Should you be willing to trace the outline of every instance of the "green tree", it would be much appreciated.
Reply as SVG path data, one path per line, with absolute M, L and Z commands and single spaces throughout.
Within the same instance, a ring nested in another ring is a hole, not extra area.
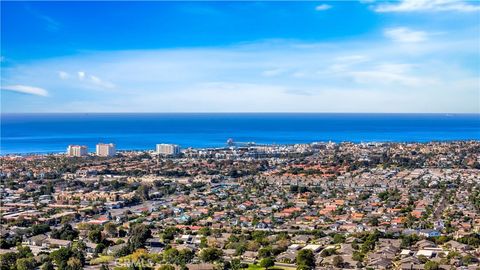
M 110 222 L 106 224 L 105 223 L 104 229 L 107 234 L 112 237 L 116 237 L 117 235 L 117 228 L 115 224 Z
M 150 190 L 149 186 L 144 185 L 140 185 L 135 192 L 135 193 L 140 199 L 144 201 L 149 199 L 149 190 Z
M 0 269 L 3 270 L 9 270 L 10 268 L 10 266 L 15 265 L 17 258 L 17 254 L 13 252 L 7 252 L 9 253 L 1 254 L 0 257 Z
M 19 270 L 31 270 L 35 268 L 36 266 L 36 262 L 34 258 L 30 257 L 31 258 L 23 258 L 17 259 L 16 264 L 16 269 Z
M 82 263 L 79 258 L 74 257 L 70 257 L 68 261 L 67 262 L 68 270 L 79 270 L 83 269 L 83 267 Z
M 427 270 L 438 270 L 439 268 L 439 263 L 434 261 L 427 261 L 424 266 L 424 269 Z
M 343 266 L 344 261 L 342 257 L 337 255 L 338 256 L 333 257 L 332 262 L 333 266 L 337 267 L 339 268 Z
M 241 264 L 242 264 L 240 259 L 236 258 L 231 261 L 231 266 L 232 270 L 237 270 L 241 269 Z
M 179 251 L 179 258 L 178 260 L 180 265 L 184 265 L 190 263 L 193 259 L 195 255 L 195 254 L 192 250 L 188 249 L 183 249 Z
M 55 269 L 53 263 L 51 261 L 47 261 L 41 266 L 41 270 L 53 270 Z
M 410 234 L 412 235 L 406 235 L 402 237 L 401 246 L 403 248 L 407 248 L 415 244 L 420 239 L 418 235 L 414 234 Z
M 106 246 L 104 243 L 99 243 L 95 248 L 95 253 L 99 254 L 103 252 L 105 250 Z
M 273 255 L 273 250 L 271 246 L 267 246 L 267 247 L 259 249 L 258 254 L 259 257 L 261 258 L 265 258 L 269 257 Z
M 179 260 L 178 258 L 180 253 L 179 250 L 178 250 L 174 248 L 169 248 L 163 252 L 163 259 L 166 263 L 171 264 L 179 264 Z
M 116 252 L 114 255 L 116 257 L 121 257 L 126 256 L 131 253 L 131 250 L 129 246 L 127 245 L 126 245 L 122 247 L 118 250 Z
M 315 268 L 315 258 L 312 250 L 306 249 L 302 249 L 297 253 L 296 260 L 297 268 L 299 269 L 306 270 L 310 270 Z
M 166 228 L 165 228 L 162 234 L 162 236 L 163 240 L 168 242 L 174 239 L 175 235 L 179 232 L 179 229 L 174 227 L 168 227 Z
M 337 244 L 343 243 L 345 240 L 345 236 L 341 234 L 335 234 L 333 238 L 334 243 Z
M 72 256 L 80 260 L 82 267 L 85 263 L 86 251 L 86 245 L 83 241 L 74 242 L 71 248 L 72 252 Z
M 466 255 L 461 258 L 461 261 L 463 265 L 467 265 L 471 264 L 476 261 L 475 257 L 469 254 Z
M 31 247 L 26 246 L 22 246 L 21 245 L 17 246 L 17 248 L 18 253 L 17 255 L 20 259 L 21 258 L 33 257 L 33 254 L 30 248 Z
M 363 261 L 365 255 L 362 253 L 358 251 L 354 251 L 352 257 L 353 260 L 361 262 Z
M 151 232 L 151 231 L 146 225 L 142 224 L 136 224 L 131 227 L 130 232 L 129 245 L 131 250 L 135 250 L 139 248 L 144 247 L 144 244 L 147 239 L 152 237 Z
M 200 234 L 204 236 L 208 236 L 212 233 L 211 232 L 210 228 L 206 227 L 201 228 L 198 232 Z
M 47 224 L 41 223 L 43 224 L 36 224 L 31 227 L 32 235 L 37 235 L 45 233 L 50 231 L 50 226 Z
M 200 259 L 204 262 L 212 262 L 220 260 L 223 254 L 222 250 L 215 248 L 204 248 L 200 253 Z
M 51 237 L 57 239 L 68 240 L 72 241 L 78 237 L 78 231 L 74 230 L 70 224 L 64 224 L 63 227 L 58 230 L 54 230 L 51 234 Z
M 100 229 L 93 229 L 95 230 L 91 230 L 88 235 L 88 239 L 93 242 L 99 244 L 97 243 L 101 243 L 103 239 L 102 232 Z
M 336 254 L 336 250 L 333 248 L 329 248 L 322 250 L 320 254 L 322 257 L 326 257 Z
M 230 270 L 232 269 L 231 262 L 229 261 L 224 261 L 223 264 L 223 270 Z M 185 269 L 185 270 L 189 270 L 187 269 L 189 268 Z
M 371 217 L 369 220 L 369 224 L 372 226 L 378 226 L 379 222 L 378 218 L 376 217 Z
M 67 269 L 67 265 L 66 263 L 69 259 L 71 257 L 72 253 L 71 249 L 62 247 L 63 248 L 61 248 L 50 253 L 49 257 L 52 259 L 60 270 Z
M 271 257 L 267 257 L 263 259 L 260 262 L 260 266 L 265 268 L 266 269 L 270 268 L 268 267 L 273 267 L 275 264 L 275 262 L 273 258 Z

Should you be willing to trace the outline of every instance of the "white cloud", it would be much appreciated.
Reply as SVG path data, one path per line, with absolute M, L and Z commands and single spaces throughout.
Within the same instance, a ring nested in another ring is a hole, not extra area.
M 272 69 L 266 70 L 262 72 L 262 76 L 269 77 L 274 77 L 282 74 L 285 73 L 285 70 L 280 68 L 276 69 Z
M 332 8 L 332 6 L 327 4 L 322 4 L 317 6 L 316 6 L 315 10 L 319 11 L 323 11 L 328 10 Z
M 77 82 L 79 86 L 83 86 L 89 88 L 96 88 L 109 89 L 116 88 L 114 84 L 108 81 L 103 80 L 97 76 L 89 74 L 86 73 L 88 72 L 82 71 L 78 71 L 77 74 Z M 59 71 L 58 74 L 60 79 L 65 80 L 72 78 L 68 72 L 63 71 Z
M 42 88 L 24 85 L 8 85 L 6 86 L 2 86 L 1 90 L 25 94 L 40 96 L 48 96 L 48 91 Z
M 308 75 L 306 71 L 299 71 L 301 70 L 297 71 L 291 74 L 292 77 L 297 78 L 304 78 L 308 76 Z
M 103 88 L 114 88 L 115 86 L 114 84 L 110 82 L 104 81 L 97 77 L 92 75 L 89 76 L 91 82 L 94 84 L 99 86 Z
M 364 55 L 346 55 L 344 56 L 340 56 L 335 58 L 332 65 L 330 65 L 327 69 L 328 71 L 335 72 L 342 72 L 347 70 L 356 65 L 370 61 L 370 58 Z
M 350 74 L 356 82 L 363 84 L 374 84 L 378 85 L 387 84 L 395 84 L 396 86 L 400 85 L 414 87 L 422 86 L 426 86 L 432 82 L 428 79 L 426 80 L 414 76 L 410 76 L 391 72 L 377 70 L 375 71 L 359 71 L 351 72 Z
M 341 56 L 334 59 L 341 62 L 348 62 L 355 63 L 367 61 L 370 58 L 364 55 L 347 55 L 345 56 Z
M 354 81 L 360 84 L 370 85 L 374 86 L 389 85 L 396 87 L 402 87 L 406 86 L 414 88 L 421 87 L 430 87 L 438 84 L 438 79 L 436 78 L 421 76 L 415 73 L 413 69 L 416 66 L 412 64 L 396 63 L 383 63 L 365 69 L 352 69 L 349 71 L 345 71 L 345 74 L 352 77 Z
M 374 11 L 379 12 L 404 12 L 425 11 L 430 12 L 445 11 L 468 12 L 476 12 L 480 11 L 480 6 L 478 2 L 472 1 L 444 0 L 404 0 L 399 2 L 382 3 L 377 5 L 373 7 Z
M 25 65 L 6 67 L 3 79 L 8 85 L 20 81 L 29 85 L 42 85 L 48 89 L 52 97 L 24 107 L 18 105 L 22 100 L 12 95 L 2 105 L 3 111 L 20 111 L 30 107 L 32 111 L 84 111 L 179 112 L 263 111 L 318 112 L 477 112 L 479 108 L 478 99 L 478 72 L 469 65 L 471 57 L 478 54 L 476 39 L 456 38 L 450 36 L 418 43 L 407 43 L 397 47 L 385 39 L 373 40 L 336 41 L 331 43 L 304 43 L 287 41 L 271 43 L 263 42 L 221 47 L 101 52 L 95 52 L 29 63 Z M 71 75 L 68 80 L 59 80 L 58 69 Z M 115 92 L 97 90 L 106 90 L 114 84 L 105 82 L 115 82 Z
M 81 81 L 82 80 L 85 78 L 85 72 L 81 71 L 79 71 L 78 73 L 77 71 L 78 77 Z
M 44 22 L 45 26 L 47 30 L 52 32 L 56 32 L 61 28 L 61 24 L 57 21 L 51 17 L 41 13 L 35 9 L 31 6 L 27 4 L 24 5 L 24 6 L 26 10 L 39 19 Z
M 377 65 L 376 68 L 381 71 L 396 73 L 405 73 L 410 72 L 415 65 L 411 64 L 399 63 L 384 63 Z
M 397 42 L 404 42 L 408 43 L 413 42 L 420 42 L 424 41 L 428 39 L 428 35 L 426 32 L 422 31 L 417 31 L 404 27 L 397 27 L 395 28 L 390 28 L 385 30 L 384 33 L 385 36 Z
M 70 76 L 67 72 L 63 71 L 60 71 L 58 72 L 59 78 L 64 80 L 70 78 Z

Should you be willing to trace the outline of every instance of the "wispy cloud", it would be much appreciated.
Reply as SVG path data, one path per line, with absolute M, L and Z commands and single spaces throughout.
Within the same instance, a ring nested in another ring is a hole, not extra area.
M 313 112 L 317 111 L 334 112 L 479 112 L 478 95 L 478 74 L 472 66 L 460 63 L 464 58 L 466 64 L 473 55 L 478 55 L 477 43 L 467 39 L 447 39 L 443 36 L 436 36 L 419 43 L 407 42 L 395 47 L 387 39 L 371 40 L 336 41 L 331 43 L 312 43 L 288 41 L 274 41 L 270 44 L 266 41 L 241 45 L 218 47 L 99 52 L 94 52 L 30 63 L 5 69 L 4 81 L 11 85 L 25 78 L 29 78 L 28 85 L 41 85 L 49 89 L 51 95 L 48 104 L 36 103 L 40 111 L 95 111 L 177 112 L 266 111 Z M 14 102 L 23 102 L 11 96 L 4 111 L 19 111 L 19 106 Z M 115 82 L 115 91 L 98 91 L 114 86 L 104 82 Z M 450 64 L 453 57 L 459 64 L 455 65 Z
M 354 66 L 358 64 L 367 62 L 371 59 L 367 56 L 363 55 L 348 55 L 344 56 L 336 57 L 331 65 L 327 68 L 327 71 L 337 73 L 342 72 L 348 70 Z
M 410 69 L 410 65 L 400 64 L 385 64 L 374 67 L 370 70 L 353 71 L 349 73 L 353 78 L 357 82 L 363 84 L 373 84 L 378 86 L 378 84 L 401 86 L 416 87 L 430 87 L 436 84 L 438 80 L 431 78 L 425 78 L 421 76 L 417 76 L 413 75 Z
M 61 26 L 59 22 L 58 22 L 52 18 L 48 16 L 42 15 L 38 15 L 39 18 L 43 20 L 46 24 L 46 29 L 50 31 L 55 32 L 59 30 Z
M 56 20 L 51 17 L 41 13 L 27 4 L 25 4 L 25 9 L 33 15 L 44 23 L 46 30 L 51 31 L 49 32 L 54 32 L 58 31 L 61 27 L 61 24 Z
M 63 71 L 59 71 L 58 74 L 60 79 L 66 80 L 66 79 L 70 78 L 70 76 L 67 72 Z
M 319 11 L 323 11 L 328 10 L 332 8 L 332 6 L 327 4 L 322 4 L 317 6 L 316 5 L 315 10 Z
M 92 75 L 89 76 L 90 82 L 103 88 L 108 88 L 110 89 L 115 87 L 116 86 L 112 83 L 107 81 L 105 81 L 101 79 L 96 76 Z
M 111 82 L 103 80 L 97 76 L 90 74 L 88 74 L 84 71 L 78 71 L 76 72 L 76 76 L 69 73 L 65 71 L 59 71 L 58 73 L 58 77 L 63 80 L 73 80 L 84 85 L 91 86 L 97 86 L 104 89 L 110 89 L 115 88 L 115 84 Z
M 426 12 L 452 11 L 459 12 L 471 12 L 480 11 L 480 6 L 479 2 L 475 1 L 442 0 L 404 0 L 397 2 L 382 2 L 374 6 L 373 7 L 374 11 L 383 13 L 386 12 L 417 12 L 421 11 Z
M 428 33 L 423 31 L 417 31 L 404 27 L 398 27 L 394 28 L 390 28 L 385 30 L 384 33 L 385 36 L 395 41 L 400 42 L 421 42 L 427 40 L 428 36 Z
M 78 78 L 78 79 L 83 80 L 85 77 L 85 72 L 81 71 L 79 71 L 77 72 Z
M 276 69 L 272 69 L 266 70 L 262 72 L 262 76 L 269 77 L 279 76 L 280 75 L 286 72 L 286 70 L 285 69 L 277 68 Z
M 24 85 L 9 85 L 5 86 L 2 86 L 0 90 L 14 92 L 24 94 L 40 96 L 48 96 L 48 91 L 42 88 Z

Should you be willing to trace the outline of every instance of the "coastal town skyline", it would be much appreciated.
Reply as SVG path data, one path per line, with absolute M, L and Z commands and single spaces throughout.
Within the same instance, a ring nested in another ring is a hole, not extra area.
M 473 1 L 406 1 L 387 2 L 366 1 L 270 2 L 69 2 L 2 2 L 1 81 L 1 112 L 280 112 L 408 112 L 479 113 L 479 20 L 480 4 Z
M 115 145 L 98 144 L 96 155 L 86 155 L 81 146 L 73 146 L 67 154 L 34 155 L 24 156 L 12 155 L 0 157 L 3 165 L 0 172 L 2 199 L 2 240 L 0 244 L 0 265 L 5 269 L 101 269 L 124 270 L 139 267 L 143 269 L 172 270 L 176 267 L 191 270 L 269 270 L 390 269 L 408 270 L 415 269 L 439 270 L 460 269 L 479 269 L 480 239 L 479 198 L 479 141 L 474 141 L 419 143 L 325 143 L 284 145 L 247 145 L 236 148 L 189 149 L 179 152 L 171 145 L 157 145 L 157 152 L 143 151 L 110 152 Z

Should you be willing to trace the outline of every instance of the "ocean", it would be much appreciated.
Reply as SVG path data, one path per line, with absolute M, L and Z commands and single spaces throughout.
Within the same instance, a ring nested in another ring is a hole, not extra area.
M 153 150 L 156 143 L 171 143 L 178 144 L 183 148 L 224 147 L 229 137 L 238 142 L 254 142 L 258 144 L 287 144 L 321 142 L 419 142 L 465 140 L 480 140 L 480 114 L 384 114 L 288 113 L 152 113 L 99 114 L 95 113 L 76 113 L 72 114 L 1 114 L 1 141 L 0 154 L 51 153 L 64 152 L 69 144 L 87 145 L 90 151 L 94 151 L 98 142 L 115 143 L 118 150 Z

